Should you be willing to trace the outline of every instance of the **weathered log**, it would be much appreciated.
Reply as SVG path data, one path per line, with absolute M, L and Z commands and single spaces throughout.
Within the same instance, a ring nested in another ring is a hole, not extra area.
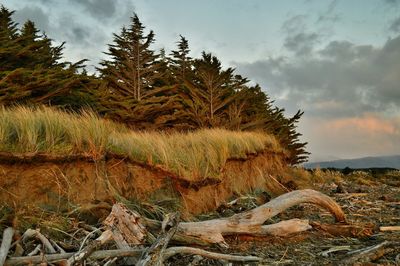
M 223 254 L 206 251 L 202 249 L 189 247 L 171 247 L 167 249 L 166 249 L 163 257 L 164 261 L 173 256 L 177 254 L 189 254 L 198 255 L 209 258 L 214 259 L 231 261 L 242 262 L 257 262 L 261 261 L 261 258 L 254 256 L 240 256 L 227 254 Z
M 173 256 L 179 253 L 184 254 L 189 254 L 198 255 L 209 258 L 214 259 L 218 259 L 232 261 L 245 262 L 260 261 L 261 259 L 257 257 L 253 256 L 240 256 L 234 255 L 222 254 L 211 252 L 206 251 L 201 249 L 188 247 L 172 247 L 166 249 L 163 257 L 164 261 Z M 10 266 L 25 265 L 38 264 L 44 261 L 51 263 L 62 261 L 69 258 L 76 253 L 65 253 L 63 254 L 55 254 L 40 256 L 12 257 L 5 261 L 4 266 Z M 143 253 L 144 249 L 132 248 L 128 250 L 104 250 L 94 251 L 88 258 L 96 260 L 107 258 L 124 257 L 139 257 Z
M 14 229 L 11 227 L 9 227 L 4 230 L 1 244 L 0 249 L 0 265 L 3 265 L 7 257 L 11 244 L 14 233 Z
M 398 231 L 400 231 L 400 226 L 382 226 L 378 229 L 382 232 Z
M 22 236 L 22 240 L 23 242 L 34 237 L 41 241 L 46 251 L 47 252 L 51 254 L 57 253 L 56 252 L 56 251 L 47 238 L 42 234 L 41 234 L 39 230 L 27 229 L 23 235 Z
M 130 210 L 124 205 L 120 203 L 113 204 L 112 210 L 110 214 L 103 223 L 111 230 L 116 237 L 121 243 L 122 247 L 120 248 L 126 247 L 130 245 L 138 245 L 143 244 L 146 239 L 147 235 L 147 231 L 140 221 L 142 217 L 138 214 Z
M 295 233 L 303 232 L 308 230 L 312 228 L 312 227 L 309 222 L 309 220 L 295 219 L 290 219 L 273 224 L 265 225 L 261 226 L 260 229 L 259 233 L 256 231 L 251 234 L 256 235 L 261 235 L 286 236 Z
M 141 216 L 138 214 L 130 210 L 121 203 L 118 203 L 113 205 L 111 212 L 103 223 L 106 226 L 107 230 L 103 232 L 101 236 L 83 249 L 78 252 L 68 259 L 67 265 L 73 265 L 74 263 L 78 263 L 89 257 L 91 253 L 92 253 L 103 245 L 111 240 L 114 240 L 118 247 L 123 250 L 129 250 L 131 245 L 138 245 L 143 244 L 147 236 L 147 231 L 144 226 L 140 222 Z M 127 262 L 127 264 L 133 264 L 136 262 L 132 260 L 131 262 Z
M 353 265 L 357 263 L 366 263 L 374 261 L 380 258 L 386 254 L 391 252 L 394 250 L 388 247 L 392 244 L 391 243 L 387 241 L 382 242 L 382 243 L 369 247 L 349 252 L 348 255 L 352 255 L 351 256 L 344 260 L 343 260 L 341 265 Z
M 96 239 L 83 249 L 74 254 L 68 258 L 66 265 L 74 265 L 75 263 L 79 263 L 87 258 L 97 249 L 114 238 L 111 230 L 105 230 L 101 235 L 101 236 Z
M 327 233 L 335 236 L 350 237 L 363 237 L 370 236 L 374 233 L 376 225 L 372 224 L 323 224 L 316 222 L 311 222 L 311 225 L 314 229 L 326 232 Z
M 40 256 L 12 257 L 6 260 L 4 266 L 25 265 L 38 264 L 44 261 L 52 263 L 64 260 L 69 258 L 76 253 L 65 253 L 63 254 L 55 254 Z M 134 248 L 127 250 L 105 250 L 95 251 L 87 257 L 94 260 L 99 259 L 109 258 L 116 257 L 138 257 L 142 253 L 144 249 L 134 249 Z
M 163 254 L 170 240 L 177 230 L 177 227 L 179 223 L 180 215 L 179 213 L 174 213 L 172 214 L 167 214 L 163 221 L 162 226 L 162 233 L 151 246 L 144 252 L 139 260 L 136 265 L 139 266 L 162 266 L 164 261 Z
M 219 244 L 226 247 L 223 235 L 242 234 L 263 234 L 262 224 L 267 220 L 287 209 L 302 203 L 311 203 L 322 207 L 328 210 L 335 218 L 339 222 L 345 222 L 345 217 L 344 213 L 338 204 L 331 198 L 317 191 L 308 189 L 289 192 L 278 197 L 265 204 L 243 213 L 236 214 L 227 218 L 215 219 L 199 222 L 190 222 L 180 223 L 178 227 L 178 232 L 182 234 L 197 237 L 209 243 Z M 274 231 L 268 230 L 269 234 Z

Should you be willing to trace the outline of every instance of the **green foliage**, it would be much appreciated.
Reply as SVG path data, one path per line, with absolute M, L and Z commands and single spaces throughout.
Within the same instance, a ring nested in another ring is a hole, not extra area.
M 170 121 L 175 119 L 174 113 L 177 106 L 176 97 L 174 97 L 174 86 L 165 86 L 157 87 L 156 84 L 160 85 L 162 78 L 166 71 L 166 62 L 149 47 L 154 41 L 154 34 L 152 30 L 146 35 L 143 33 L 145 28 L 140 21 L 137 15 L 133 15 L 130 28 L 123 28 L 120 35 L 114 34 L 114 44 L 109 45 L 109 52 L 107 53 L 112 59 L 101 62 L 102 68 L 99 69 L 104 82 L 98 91 L 99 98 L 101 103 L 101 110 L 106 116 L 128 124 L 132 127 L 141 129 L 150 127 L 156 129 L 161 126 L 165 127 Z
M 57 46 L 52 46 L 51 40 L 44 35 L 39 34 L 40 31 L 36 28 L 33 22 L 28 20 L 18 31 L 16 23 L 12 22 L 11 17 L 12 13 L 2 6 L 0 12 L 0 61 L 2 62 L 0 66 L 0 104 L 4 105 L 23 104 L 45 104 L 63 106 L 67 106 L 71 108 L 79 108 L 88 104 L 92 101 L 86 89 L 94 84 L 91 78 L 84 73 L 78 73 L 83 67 L 84 59 L 74 64 L 60 61 L 64 44 Z

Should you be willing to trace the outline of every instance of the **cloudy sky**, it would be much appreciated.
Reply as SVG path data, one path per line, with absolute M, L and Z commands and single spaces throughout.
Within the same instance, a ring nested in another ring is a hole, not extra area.
M 107 43 L 111 42 L 113 33 L 119 33 L 122 26 L 129 24 L 129 18 L 135 11 L 147 28 L 154 30 L 157 40 L 153 49 L 164 48 L 168 51 L 174 49 L 180 33 L 189 40 L 193 56 L 198 57 L 203 50 L 214 53 L 222 60 L 225 66 L 233 66 L 241 74 L 262 86 L 279 107 L 285 108 L 288 116 L 300 109 L 306 111 L 299 126 L 304 141 L 309 141 L 308 149 L 312 152 L 311 160 L 335 158 L 351 158 L 364 156 L 400 154 L 400 0 L 246 0 L 47 0 L 0 0 L 9 9 L 15 10 L 14 19 L 21 24 L 27 19 L 32 19 L 52 40 L 66 42 L 65 57 L 67 61 L 76 61 L 85 58 L 90 59 L 89 68 L 93 69 L 104 56 L 102 52 L 107 51 Z

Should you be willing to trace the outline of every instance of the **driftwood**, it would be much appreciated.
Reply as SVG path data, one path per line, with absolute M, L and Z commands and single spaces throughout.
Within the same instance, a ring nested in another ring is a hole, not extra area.
M 378 229 L 382 232 L 395 231 L 400 231 L 400 226 L 382 226 Z
M 178 227 L 178 232 L 185 235 L 194 236 L 199 238 L 207 242 L 227 246 L 224 240 L 224 235 L 240 234 L 261 235 L 271 234 L 275 236 L 275 230 L 270 227 L 267 231 L 268 226 L 263 226 L 264 222 L 287 209 L 302 203 L 311 203 L 322 207 L 328 210 L 335 218 L 337 222 L 345 222 L 345 217 L 344 213 L 338 204 L 331 198 L 317 191 L 309 189 L 299 190 L 287 193 L 275 198 L 267 203 L 249 211 L 242 213 L 236 214 L 228 218 L 215 219 L 201 222 L 192 222 L 180 223 Z M 281 224 L 281 227 L 277 227 L 277 232 L 282 232 L 286 226 L 288 228 L 294 225 L 290 223 L 288 224 Z
M 136 265 L 139 266 L 162 266 L 164 261 L 163 254 L 170 240 L 177 230 L 177 227 L 179 223 L 180 215 L 179 213 L 167 214 L 162 224 L 162 233 L 152 245 L 144 252 L 139 260 Z
M 5 265 L 17 265 L 25 263 L 34 263 L 60 261 L 65 265 L 81 264 L 84 260 L 91 258 L 96 259 L 106 254 L 109 259 L 107 263 L 111 264 L 115 261 L 113 257 L 126 257 L 124 264 L 134 264 L 139 257 L 138 265 L 162 265 L 165 260 L 178 253 L 194 254 L 215 259 L 220 259 L 232 261 L 260 261 L 260 258 L 252 256 L 240 256 L 214 253 L 199 249 L 188 247 L 176 247 L 166 248 L 171 240 L 195 244 L 199 243 L 206 244 L 217 244 L 221 246 L 227 246 L 223 236 L 229 235 L 242 234 L 259 236 L 268 235 L 284 236 L 294 233 L 305 231 L 312 228 L 308 220 L 292 219 L 273 224 L 264 225 L 265 221 L 293 206 L 303 203 L 311 203 L 324 208 L 330 212 L 338 222 L 345 223 L 345 216 L 339 205 L 329 197 L 317 191 L 307 189 L 290 192 L 280 196 L 260 206 L 248 211 L 234 215 L 230 217 L 198 222 L 179 222 L 178 214 L 168 215 L 163 222 L 147 219 L 130 210 L 124 205 L 120 203 L 114 204 L 111 212 L 104 222 L 104 231 L 98 238 L 82 248 L 83 244 L 78 252 L 71 253 L 13 258 L 8 259 Z M 54 248 L 49 241 L 36 230 L 28 231 L 24 234 L 25 238 L 34 236 L 39 238 L 49 253 L 55 253 Z M 106 251 L 96 252 L 102 245 L 113 240 L 120 249 L 111 254 Z M 156 240 L 147 229 L 154 231 L 161 229 L 162 233 Z M 154 243 L 149 249 L 141 248 L 147 243 Z M 83 242 L 90 238 L 87 236 Z M 132 249 L 133 245 L 137 249 Z
M 5 266 L 23 265 L 38 264 L 44 261 L 53 263 L 59 261 L 67 259 L 73 256 L 76 253 L 66 253 L 62 254 L 54 254 L 41 256 L 21 257 L 12 257 L 7 260 L 4 265 Z M 132 248 L 128 250 L 103 250 L 95 251 L 87 257 L 94 260 L 98 259 L 102 259 L 112 257 L 131 257 L 129 256 L 137 257 L 141 255 L 144 249 L 136 249 Z
M 106 226 L 106 230 L 94 241 L 84 248 L 76 253 L 67 260 L 67 265 L 73 265 L 82 261 L 89 257 L 93 252 L 109 241 L 114 240 L 120 250 L 129 250 L 131 245 L 138 245 L 143 244 L 147 236 L 147 231 L 144 226 L 140 223 L 139 219 L 142 218 L 138 214 L 128 209 L 124 205 L 117 203 L 112 207 L 112 211 L 103 223 Z M 126 264 L 132 264 L 135 262 L 133 261 Z
M 107 230 L 102 233 L 102 235 L 95 240 L 90 244 L 82 250 L 75 253 L 71 256 L 68 259 L 66 264 L 69 265 L 74 265 L 75 263 L 79 263 L 87 258 L 97 249 L 103 245 L 111 240 L 112 240 L 112 234 L 111 230 Z
M 257 262 L 261 261 L 261 258 L 254 256 L 240 256 L 227 254 L 223 254 L 206 251 L 202 249 L 189 247 L 172 247 L 165 250 L 163 258 L 165 260 L 177 254 L 188 254 L 199 255 L 203 257 L 207 257 L 207 258 L 223 260 L 241 262 Z
M 354 224 L 356 225 L 348 224 L 323 224 L 316 222 L 310 222 L 311 226 L 315 229 L 321 231 L 323 231 L 327 233 L 335 236 L 350 237 L 365 237 L 370 236 L 374 233 L 375 229 L 375 225 L 373 224 L 366 224 L 362 225 Z
M 27 229 L 23 235 L 22 236 L 22 240 L 23 242 L 27 240 L 27 239 L 36 238 L 41 241 L 44 247 L 48 253 L 52 254 L 56 253 L 56 251 L 47 238 L 42 234 L 41 234 L 39 230 Z
M 358 263 L 366 263 L 374 261 L 380 258 L 386 254 L 391 252 L 394 250 L 388 246 L 392 245 L 391 244 L 391 243 L 387 241 L 382 242 L 382 243 L 369 247 L 349 252 L 350 253 L 346 253 L 351 256 L 343 261 L 341 265 L 352 265 Z
M 9 227 L 4 230 L 1 244 L 0 251 L 0 265 L 3 265 L 7 257 L 9 250 L 11 246 L 12 238 L 14 234 L 14 229 L 11 227 Z
M 209 252 L 202 249 L 197 248 L 185 247 L 170 247 L 165 250 L 163 257 L 164 261 L 173 256 L 179 253 L 182 254 L 189 254 L 198 255 L 209 258 L 214 259 L 218 259 L 230 261 L 247 262 L 256 262 L 262 260 L 258 257 L 252 256 L 242 256 L 223 254 L 213 252 Z M 4 266 L 12 266 L 23 265 L 38 264 L 42 262 L 46 262 L 51 263 L 59 262 L 71 257 L 76 253 L 65 253 L 63 254 L 55 254 L 40 256 L 10 257 L 5 263 Z M 91 259 L 96 260 L 107 258 L 126 257 L 138 257 L 146 250 L 142 248 L 132 248 L 127 250 L 103 250 L 95 251 L 87 257 Z

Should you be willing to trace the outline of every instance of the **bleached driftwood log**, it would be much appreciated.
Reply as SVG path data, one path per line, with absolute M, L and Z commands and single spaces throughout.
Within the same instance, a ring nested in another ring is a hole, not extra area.
M 345 222 L 345 216 L 340 206 L 332 199 L 328 196 L 314 190 L 308 189 L 303 190 L 298 190 L 287 193 L 275 198 L 267 203 L 251 210 L 242 213 L 236 214 L 230 217 L 210 220 L 199 222 L 190 222 L 180 223 L 178 227 L 178 232 L 185 235 L 197 237 L 206 242 L 226 246 L 224 239 L 225 235 L 239 234 L 262 235 L 284 235 L 283 232 L 289 233 L 303 231 L 309 228 L 304 220 L 290 221 L 285 221 L 277 224 L 269 225 L 263 225 L 264 222 L 287 209 L 302 203 L 309 203 L 317 205 L 326 209 L 334 216 L 337 222 Z
M 140 215 L 130 210 L 121 203 L 117 203 L 112 207 L 112 211 L 103 223 L 106 227 L 106 230 L 94 241 L 83 249 L 79 251 L 69 258 L 68 257 L 67 265 L 73 265 L 79 263 L 87 258 L 96 250 L 109 241 L 114 240 L 119 249 L 124 250 L 129 250 L 132 244 L 134 246 L 144 244 L 147 234 L 147 230 L 140 222 Z M 128 264 L 134 263 L 133 261 Z

